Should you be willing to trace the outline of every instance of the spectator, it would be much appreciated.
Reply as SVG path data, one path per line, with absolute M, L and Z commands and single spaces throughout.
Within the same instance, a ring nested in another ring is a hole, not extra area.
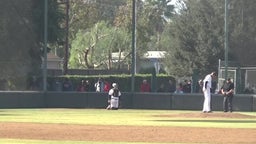
M 35 77 L 37 76 L 33 76 L 31 81 L 30 82 L 30 90 L 39 90 L 39 83 L 37 78 Z
M 186 93 L 191 93 L 191 80 L 186 80 L 184 81 L 183 92 Z
M 54 88 L 52 89 L 55 91 L 61 91 L 62 89 L 62 84 L 59 80 L 55 80 L 53 83 Z
M 97 82 L 96 82 L 94 86 L 95 86 L 96 92 L 103 92 L 104 90 L 104 83 L 102 79 L 103 78 L 99 78 Z
M 179 83 L 176 87 L 176 89 L 174 93 L 180 94 L 185 93 L 183 91 L 183 87 L 182 83 Z
M 81 81 L 78 86 L 76 90 L 80 92 L 88 91 L 87 87 L 86 89 L 86 84 L 84 80 L 81 80 Z
M 140 92 L 150 92 L 151 89 L 149 84 L 145 78 L 142 82 L 142 84 L 140 86 Z
M 111 88 L 111 84 L 106 80 L 104 80 L 104 92 L 109 92 L 109 91 Z
M 196 91 L 196 92 L 200 93 L 198 92 L 202 93 L 203 85 L 203 81 L 204 80 L 200 79 L 197 84 Z
M 158 87 L 157 92 L 165 92 L 164 84 L 161 84 L 159 88 Z
M 86 80 L 85 83 L 86 90 L 89 92 L 95 92 L 95 88 L 93 84 L 90 84 L 92 83 L 88 80 Z
M 62 90 L 65 91 L 72 91 L 73 90 L 73 86 L 71 82 L 68 78 L 65 78 L 63 83 L 62 86 Z
M 249 86 L 245 88 L 244 91 L 245 94 L 254 94 L 254 91 L 252 87 L 250 86 Z
M 173 93 L 175 92 L 176 88 L 175 84 L 171 81 L 173 80 L 169 80 L 168 82 L 167 89 L 168 92 Z

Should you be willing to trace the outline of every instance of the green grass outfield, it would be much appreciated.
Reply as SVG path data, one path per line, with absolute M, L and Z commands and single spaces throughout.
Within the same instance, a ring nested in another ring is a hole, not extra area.
M 96 125 L 126 125 L 149 126 L 162 126 L 203 127 L 230 128 L 256 128 L 256 119 L 236 118 L 227 118 L 216 117 L 199 118 L 191 117 L 186 118 L 182 117 L 177 117 L 177 115 L 186 113 L 193 114 L 193 113 L 197 114 L 202 112 L 200 111 L 185 111 L 163 110 L 132 110 L 122 109 L 115 111 L 108 110 L 102 109 L 0 109 L 0 122 L 22 122 L 45 123 L 54 123 L 73 124 Z M 118 143 L 114 142 L 96 142 L 62 141 L 40 141 L 28 140 L 6 139 L 0 139 L 0 144 L 66 144 L 128 144 L 128 143 L 122 142 Z M 235 112 L 236 114 L 251 115 L 256 116 L 256 112 Z M 176 115 L 175 117 L 159 117 L 159 115 Z M 134 143 L 128 142 L 131 144 L 154 144 L 152 143 Z M 213 112 L 216 113 L 223 113 L 221 112 Z

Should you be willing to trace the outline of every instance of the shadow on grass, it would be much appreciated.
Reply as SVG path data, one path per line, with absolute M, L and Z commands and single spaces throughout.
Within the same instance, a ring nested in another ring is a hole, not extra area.
M 0 117 L 3 116 L 22 116 L 27 115 L 29 114 L 24 114 L 10 113 L 5 113 L 4 111 L 0 111 Z
M 183 120 L 179 120 L 175 119 L 177 120 L 155 120 L 153 121 L 162 122 L 193 122 L 208 123 L 213 123 L 211 122 L 218 123 L 254 123 L 255 125 L 256 121 L 256 120 L 196 120 L 192 119 L 194 120 L 190 119 Z

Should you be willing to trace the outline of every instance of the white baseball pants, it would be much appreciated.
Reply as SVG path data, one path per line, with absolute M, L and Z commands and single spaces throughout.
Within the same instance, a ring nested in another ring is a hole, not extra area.
M 203 91 L 204 95 L 203 111 L 203 112 L 207 112 L 211 111 L 210 105 L 211 97 L 210 89 L 208 88 Z

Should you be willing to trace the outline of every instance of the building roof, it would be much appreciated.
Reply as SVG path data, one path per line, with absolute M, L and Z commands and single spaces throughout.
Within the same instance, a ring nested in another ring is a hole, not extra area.
M 47 56 L 47 60 L 50 61 L 62 61 L 62 59 L 56 55 L 52 53 L 48 53 Z
M 112 59 L 116 59 L 115 60 L 119 59 L 119 52 L 113 52 L 112 55 Z M 125 53 L 123 52 L 121 52 L 121 59 L 124 59 L 125 57 Z
M 147 51 L 143 56 L 144 59 L 161 59 L 165 57 L 166 51 Z M 119 57 L 119 53 L 117 52 L 113 52 L 112 54 L 112 58 L 113 60 L 117 60 Z M 125 57 L 125 55 L 122 51 L 121 53 L 121 59 L 124 59 Z
M 143 58 L 150 59 L 160 59 L 165 57 L 166 51 L 147 51 L 143 56 Z

